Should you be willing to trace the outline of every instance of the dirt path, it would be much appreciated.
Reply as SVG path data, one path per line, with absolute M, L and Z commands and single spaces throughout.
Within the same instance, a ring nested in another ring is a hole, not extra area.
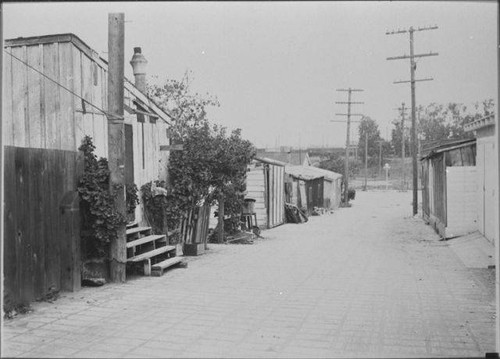
M 333 214 L 310 218 L 308 224 L 288 224 L 263 232 L 264 238 L 251 245 L 211 245 L 207 255 L 190 259 L 188 268 L 169 271 L 163 277 L 139 278 L 122 285 L 107 285 L 101 288 L 66 294 L 54 303 L 36 303 L 34 312 L 6 322 L 3 355 L 86 357 L 327 357 L 483 356 L 494 349 L 494 280 L 489 269 L 468 269 L 446 242 L 441 242 L 435 233 L 419 219 L 411 217 L 411 192 L 358 192 L 352 208 L 340 209 Z

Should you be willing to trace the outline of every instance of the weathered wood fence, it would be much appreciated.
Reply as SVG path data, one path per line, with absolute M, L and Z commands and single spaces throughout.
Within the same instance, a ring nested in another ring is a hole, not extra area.
M 80 231 L 80 220 L 78 196 L 76 191 L 77 181 L 83 170 L 83 159 L 78 152 L 70 151 L 24 148 L 5 146 L 5 183 L 4 242 L 4 284 L 6 304 L 23 304 L 60 290 L 78 290 L 81 284 Z
M 210 206 L 206 204 L 205 205 L 191 209 L 183 218 L 181 222 L 181 234 L 182 238 L 181 242 L 187 244 L 194 244 L 207 243 L 208 232 L 210 212 Z

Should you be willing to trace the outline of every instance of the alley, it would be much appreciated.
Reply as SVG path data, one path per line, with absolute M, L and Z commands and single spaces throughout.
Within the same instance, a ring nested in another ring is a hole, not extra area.
M 494 350 L 494 269 L 468 268 L 447 242 L 440 241 L 437 235 L 419 219 L 411 216 L 411 192 L 358 192 L 352 207 L 338 210 L 333 214 L 313 217 L 305 224 L 288 224 L 263 232 L 264 239 L 259 239 L 252 245 L 211 245 L 208 254 L 190 259 L 188 268 L 173 269 L 161 277 L 139 277 L 122 285 L 110 284 L 100 288 L 86 288 L 76 293 L 65 293 L 53 303 L 43 302 L 33 304 L 34 312 L 4 321 L 2 356 L 59 357 L 388 357 L 482 356 Z

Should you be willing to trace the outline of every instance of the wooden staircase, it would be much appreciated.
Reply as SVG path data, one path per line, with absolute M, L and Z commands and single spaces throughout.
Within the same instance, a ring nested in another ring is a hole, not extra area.
M 127 264 L 133 268 L 138 264 L 143 264 L 143 274 L 147 276 L 161 276 L 166 268 L 183 263 L 182 257 L 176 256 L 176 247 L 168 244 L 166 235 L 156 235 L 152 234 L 151 227 L 141 227 L 136 223 L 127 224 L 126 233 L 127 241 L 126 245 L 127 251 Z

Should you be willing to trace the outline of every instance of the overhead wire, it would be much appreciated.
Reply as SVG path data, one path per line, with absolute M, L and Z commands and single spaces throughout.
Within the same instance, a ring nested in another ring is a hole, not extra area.
M 24 65 L 47 79 L 65 90 L 81 100 L 84 109 L 85 109 L 84 105 L 87 104 L 99 111 L 107 117 L 112 120 L 117 119 L 121 120 L 124 118 L 114 115 L 113 115 L 87 100 L 73 91 L 57 81 L 53 79 L 41 71 L 26 62 L 5 49 L 3 51 Z M 163 111 L 166 115 L 172 119 L 175 119 L 171 115 L 164 111 Z M 168 124 L 168 121 L 162 120 Z
M 82 100 L 82 102 L 88 104 L 102 113 L 108 117 L 112 118 L 116 118 L 117 117 L 110 114 L 96 105 L 77 94 L 73 91 L 47 75 L 41 71 L 40 71 L 26 62 L 21 59 L 10 52 L 6 50 L 3 51 L 8 54 L 12 57 L 39 74 L 65 90 L 70 93 L 74 96 Z

